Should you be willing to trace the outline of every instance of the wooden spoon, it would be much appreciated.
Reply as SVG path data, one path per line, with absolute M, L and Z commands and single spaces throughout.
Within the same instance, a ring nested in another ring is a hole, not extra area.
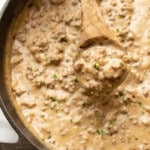
M 85 61 L 82 54 L 88 50 L 87 56 L 92 59 L 90 54 L 89 49 L 87 49 L 90 44 L 94 44 L 95 42 L 100 41 L 100 42 L 106 40 L 110 41 L 112 45 L 116 46 L 117 50 L 119 48 L 120 50 L 125 52 L 125 51 L 122 45 L 113 31 L 110 30 L 108 25 L 104 22 L 102 18 L 101 13 L 97 5 L 95 0 L 81 0 L 82 4 L 83 18 L 82 25 L 79 37 L 79 41 L 78 46 L 79 47 L 77 56 L 76 57 L 74 63 L 74 67 L 76 71 L 76 75 L 83 87 L 89 87 L 86 85 L 90 85 L 90 81 L 94 80 L 91 78 L 94 76 L 92 70 L 91 72 L 86 68 L 83 67 L 87 65 L 87 67 L 92 66 Z M 110 83 L 112 88 L 104 86 L 105 88 L 103 91 L 102 95 L 112 91 L 123 82 L 126 78 L 128 74 L 129 70 L 127 65 L 125 64 L 126 65 L 125 68 L 119 68 L 123 70 L 122 73 L 119 78 L 113 78 L 113 82 Z M 96 88 L 94 91 L 94 95 L 99 95 L 99 88 Z M 95 80 L 93 81 L 98 82 L 100 81 L 95 81 Z M 103 84 L 102 81 L 101 84 L 102 85 Z M 89 84 L 86 83 L 89 82 Z M 82 50 L 84 49 L 85 51 Z M 88 81 L 87 79 L 88 76 Z M 104 83 L 105 85 L 105 80 Z
M 101 16 L 101 13 L 99 9 L 95 0 L 81 0 L 82 3 L 83 19 L 81 30 L 79 38 L 79 47 L 82 48 L 86 48 L 87 46 L 95 41 L 105 40 L 106 39 L 111 41 L 118 46 L 122 48 L 122 46 L 120 42 L 117 38 L 114 32 L 110 30 L 108 26 L 103 20 Z

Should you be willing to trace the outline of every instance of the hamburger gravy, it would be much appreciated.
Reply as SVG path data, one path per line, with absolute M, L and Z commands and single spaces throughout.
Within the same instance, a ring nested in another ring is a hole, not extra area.
M 150 150 L 150 0 L 96 0 L 102 15 L 103 19 L 115 33 L 126 51 L 126 55 L 112 51 L 113 47 L 108 42 L 100 41 L 92 50 L 88 47 L 88 51 L 83 52 L 83 59 L 79 60 L 74 63 L 78 50 L 78 39 L 82 22 L 82 9 L 80 0 L 30 0 L 21 13 L 13 23 L 9 36 L 10 64 L 10 84 L 12 99 L 17 111 L 31 132 L 50 149 L 55 150 Z M 107 83 L 112 83 L 113 79 L 123 75 L 124 67 L 124 60 L 131 68 L 125 81 L 110 93 L 103 96 L 103 88 L 109 91 L 109 87 Z M 86 72 L 89 68 L 94 75 L 90 81 L 86 82 L 80 71 L 81 75 L 76 75 L 81 68 Z M 92 80 L 96 76 L 102 80 L 102 87 L 97 82 Z M 100 62 L 94 61 L 100 54 Z M 102 72 L 98 70 L 103 66 L 104 70 Z M 108 62 L 106 56 L 110 56 Z M 100 73 L 97 76 L 96 72 Z

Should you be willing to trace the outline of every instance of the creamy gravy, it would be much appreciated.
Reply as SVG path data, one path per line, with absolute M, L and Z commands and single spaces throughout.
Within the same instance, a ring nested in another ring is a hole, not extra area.
M 150 150 L 150 0 L 97 0 L 100 9 L 104 20 L 117 35 L 123 45 L 127 50 L 127 61 L 131 66 L 131 70 L 125 82 L 109 95 L 105 96 L 101 101 L 98 97 L 94 98 L 83 92 L 83 88 L 81 87 L 78 79 L 75 75 L 73 68 L 73 61 L 77 54 L 77 45 L 82 19 L 81 1 L 77 0 L 30 0 L 16 21 L 14 27 L 11 31 L 12 45 L 10 65 L 11 65 L 11 85 L 14 101 L 17 105 L 16 109 L 22 114 L 28 127 L 32 128 L 32 132 L 50 148 L 56 150 Z M 102 42 L 99 46 L 103 46 Z

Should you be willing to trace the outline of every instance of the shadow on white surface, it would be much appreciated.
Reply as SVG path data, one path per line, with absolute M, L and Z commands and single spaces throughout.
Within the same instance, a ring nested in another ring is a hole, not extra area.
M 17 142 L 19 138 L 17 134 L 8 122 L 3 113 L 1 109 L 0 110 L 0 143 L 16 143 Z

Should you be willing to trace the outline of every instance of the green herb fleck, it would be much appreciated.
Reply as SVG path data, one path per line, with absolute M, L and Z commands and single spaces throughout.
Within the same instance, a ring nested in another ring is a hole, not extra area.
M 142 102 L 137 102 L 139 106 L 142 106 Z
M 109 121 L 109 125 L 113 126 L 114 124 L 115 126 L 115 121 L 111 120 Z
M 58 109 L 56 109 L 55 112 L 58 113 Z
M 57 75 L 55 74 L 53 74 L 52 77 L 53 79 L 57 79 Z
M 141 102 L 137 101 L 139 102 L 135 102 L 133 103 L 137 104 L 141 107 L 142 106 L 142 102 Z
M 70 123 L 73 123 L 73 119 L 70 119 Z
M 100 121 L 100 115 L 97 114 L 94 120 L 96 124 L 97 123 Z
M 123 62 L 120 62 L 120 66 L 124 66 Z
M 57 100 L 53 97 L 50 97 L 50 99 L 53 103 L 54 102 Z
M 99 70 L 99 63 L 97 62 L 93 64 L 93 68 L 97 70 Z
M 120 42 L 125 42 L 125 38 L 123 37 L 121 37 L 120 40 Z
M 97 132 L 97 134 L 101 135 L 102 138 L 105 134 L 105 131 L 104 130 L 100 130 L 98 128 L 96 132 Z
M 117 27 L 116 32 L 119 32 L 119 29 Z
M 69 62 L 71 60 L 67 59 L 66 58 L 66 62 Z
M 46 23 L 44 23 L 43 26 L 46 27 L 49 25 Z
M 79 82 L 77 78 L 76 78 L 72 80 L 72 82 L 77 83 Z

